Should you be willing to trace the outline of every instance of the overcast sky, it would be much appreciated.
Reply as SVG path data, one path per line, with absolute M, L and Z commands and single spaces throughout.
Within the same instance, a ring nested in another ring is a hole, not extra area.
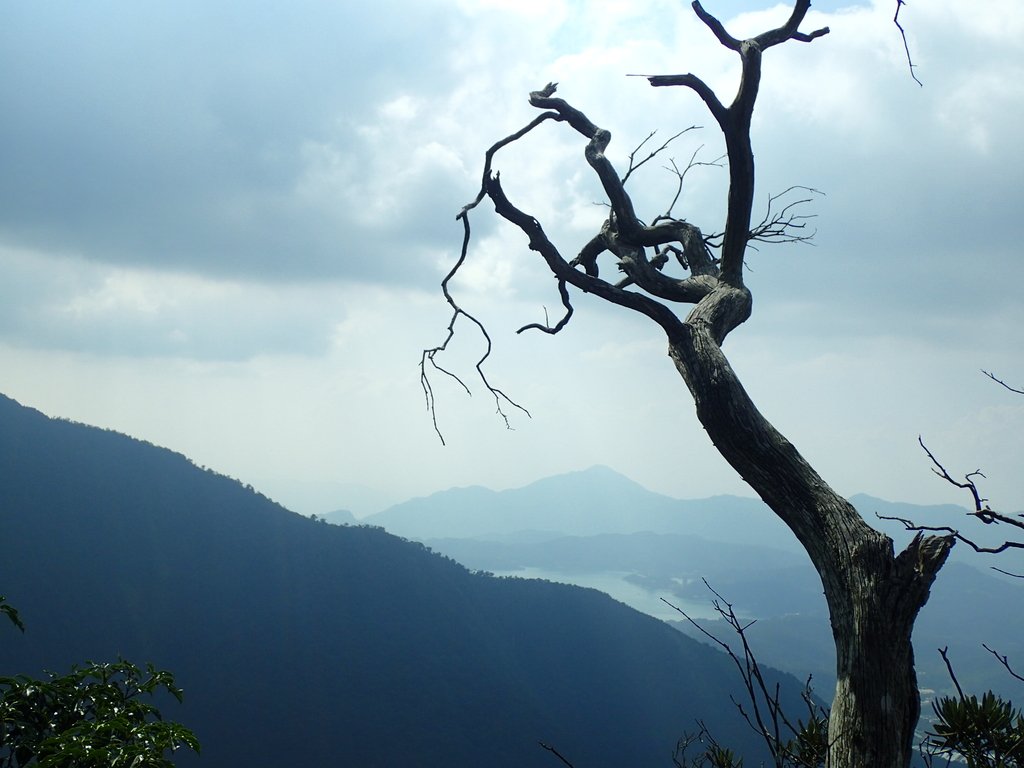
M 660 0 L 418 0 L 250 2 L 57 2 L 0 5 L 0 391 L 46 413 L 110 428 L 174 449 L 307 514 L 345 506 L 363 514 L 383 504 L 457 485 L 518 486 L 544 476 L 605 463 L 656 491 L 682 497 L 751 493 L 712 449 L 654 325 L 582 296 L 572 323 L 557 337 L 513 331 L 559 308 L 555 285 L 521 238 L 482 205 L 473 218 L 476 239 L 455 294 L 487 323 L 495 346 L 488 375 L 533 415 L 510 414 L 514 431 L 507 431 L 470 371 L 482 340 L 460 325 L 448 365 L 465 374 L 472 398 L 439 377 L 434 380 L 443 447 L 434 432 L 419 383 L 419 352 L 442 341 L 449 316 L 437 285 L 458 254 L 462 231 L 454 215 L 476 194 L 485 147 L 533 119 L 526 94 L 548 82 L 615 137 L 608 153 L 622 168 L 631 149 L 654 129 L 658 139 L 699 124 L 629 182 L 644 219 L 665 211 L 675 183 L 662 164 L 721 155 L 722 142 L 698 98 L 685 89 L 653 89 L 626 74 L 697 73 L 729 100 L 737 84 L 737 62 L 680 1 Z M 913 502 L 970 501 L 932 476 L 916 440 L 919 433 L 952 471 L 985 470 L 984 489 L 999 509 L 1024 509 L 1020 470 L 1024 401 L 983 378 L 981 368 L 1024 386 L 1024 141 L 1024 4 L 993 0 L 981 6 L 949 0 L 911 0 L 901 14 L 923 89 L 911 80 L 890 0 L 861 5 L 821 0 L 804 25 L 833 31 L 810 44 L 792 43 L 768 51 L 753 131 L 760 211 L 771 193 L 802 184 L 826 193 L 813 202 L 815 245 L 765 246 L 747 258 L 755 314 L 727 340 L 726 351 L 761 409 L 839 491 Z M 509 193 L 572 255 L 601 223 L 600 191 L 582 158 L 583 141 L 551 122 L 496 160 Z M 724 169 L 694 169 L 676 211 L 709 233 L 723 228 Z M 740 0 L 706 0 L 736 37 L 778 26 L 789 10 Z

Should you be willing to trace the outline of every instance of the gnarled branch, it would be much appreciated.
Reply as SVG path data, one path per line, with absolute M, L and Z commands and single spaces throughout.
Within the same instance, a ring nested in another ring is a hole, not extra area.
M 547 314 L 545 309 L 545 324 L 531 323 L 523 326 L 516 331 L 517 334 L 522 333 L 527 330 L 535 329 L 551 334 L 557 334 L 569 321 L 573 314 L 574 309 L 571 303 L 565 281 L 559 277 L 558 282 L 558 290 L 565 312 L 561 320 L 554 327 L 548 324 Z
M 797 0 L 790 17 L 784 25 L 743 41 L 729 35 L 720 21 L 706 12 L 698 0 L 691 4 L 696 14 L 711 30 L 722 45 L 740 54 L 742 69 L 739 87 L 732 103 L 726 109 L 704 81 L 692 74 L 647 77 L 652 86 L 682 86 L 690 88 L 702 99 L 719 125 L 725 138 L 729 160 L 730 178 L 727 219 L 722 239 L 721 275 L 725 283 L 742 288 L 744 256 L 749 239 L 754 190 L 754 163 L 750 137 L 750 123 L 761 75 L 761 59 L 763 50 L 790 40 L 809 42 L 828 33 L 827 27 L 808 33 L 799 33 L 799 28 L 810 6 L 810 0 Z
M 446 443 L 437 421 L 435 396 L 428 372 L 428 366 L 453 379 L 471 396 L 471 390 L 459 376 L 438 364 L 437 355 L 444 352 L 453 338 L 458 317 L 462 316 L 475 325 L 485 340 L 485 352 L 477 361 L 475 368 L 481 381 L 494 398 L 497 413 L 507 428 L 511 429 L 510 421 L 503 408 L 503 402 L 530 416 L 529 411 L 511 399 L 500 389 L 492 385 L 487 378 L 483 367 L 492 352 L 492 341 L 483 323 L 456 303 L 449 290 L 449 284 L 467 258 L 471 230 L 467 212 L 481 200 L 479 195 L 475 202 L 467 205 L 457 217 L 463 221 L 464 233 L 460 257 L 441 283 L 442 292 L 452 311 L 447 328 L 447 334 L 441 345 L 423 350 L 420 363 L 420 380 L 428 411 L 431 416 L 433 427 L 442 444 Z M 492 155 L 496 145 L 488 153 Z

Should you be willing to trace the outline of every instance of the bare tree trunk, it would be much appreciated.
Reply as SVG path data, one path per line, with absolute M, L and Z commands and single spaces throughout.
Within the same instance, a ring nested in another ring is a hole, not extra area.
M 913 748 L 913 737 L 920 713 L 920 703 L 909 629 L 904 625 L 912 623 L 918 609 L 909 605 L 901 609 L 875 602 L 869 607 L 863 603 L 854 620 L 839 624 L 833 619 L 833 630 L 836 641 L 838 679 L 829 722 L 829 765 L 834 767 L 875 766 L 909 766 Z M 857 578 L 851 585 L 862 595 L 874 587 L 864 578 Z M 890 620 L 897 625 L 902 625 L 903 632 L 887 624 Z
M 696 306 L 680 332 L 670 337 L 669 353 L 694 397 L 698 417 L 719 451 L 802 542 L 821 578 L 830 613 L 837 658 L 837 683 L 829 724 L 829 765 L 833 768 L 905 768 L 910 762 L 920 706 L 911 640 L 912 626 L 953 543 L 949 537 L 916 537 L 909 547 L 896 557 L 891 539 L 869 527 L 849 502 L 838 496 L 800 455 L 793 445 L 761 415 L 746 393 L 710 331 L 707 315 L 717 301 L 713 293 Z M 721 299 L 743 302 L 742 292 L 731 290 Z

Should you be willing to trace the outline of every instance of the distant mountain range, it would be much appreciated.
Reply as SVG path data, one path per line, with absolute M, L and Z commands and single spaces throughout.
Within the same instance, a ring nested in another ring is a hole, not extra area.
M 736 716 L 728 695 L 738 695 L 736 674 L 720 653 L 589 588 L 488 576 L 481 571 L 539 572 L 566 582 L 599 572 L 684 605 L 708 598 L 702 577 L 757 622 L 748 633 L 761 659 L 801 677 L 813 672 L 820 693 L 829 696 L 832 644 L 816 575 L 788 530 L 757 500 L 726 496 L 690 502 L 655 494 L 604 466 L 547 479 L 516 490 L 454 489 L 397 505 L 364 520 L 374 526 L 330 525 L 289 512 L 236 481 L 196 467 L 183 456 L 118 434 L 48 417 L 0 396 L 0 590 L 21 612 L 30 630 L 23 636 L 0 627 L 0 674 L 66 669 L 71 663 L 122 656 L 172 669 L 187 692 L 185 705 L 165 704 L 166 715 L 195 727 L 208 764 L 265 767 L 285 761 L 305 765 L 542 765 L 553 759 L 535 744 L 544 739 L 586 767 L 666 764 L 674 741 L 700 718 L 756 761 L 760 744 Z M 948 645 L 962 683 L 973 691 L 993 687 L 1020 699 L 1006 674 L 979 644 L 984 640 L 1013 659 L 1024 658 L 1019 607 L 1024 585 L 953 562 L 942 572 L 914 633 L 923 685 L 948 690 L 948 676 L 934 648 Z M 853 503 L 871 518 L 875 511 L 929 522 L 957 520 L 960 507 L 917 507 L 858 496 Z M 887 531 L 902 541 L 909 535 L 889 523 Z
M 796 541 L 759 500 L 730 496 L 719 496 L 697 501 L 675 499 L 648 490 L 603 465 L 586 470 L 545 478 L 518 489 L 494 491 L 481 487 L 454 488 L 404 502 L 363 519 L 365 523 L 382 526 L 389 531 L 410 538 L 484 538 L 528 531 L 577 535 L 644 532 L 677 533 L 741 544 L 751 544 L 800 551 Z
M 238 482 L 195 466 L 182 456 L 119 434 L 45 416 L 0 395 L 0 591 L 20 610 L 28 631 L 0 628 L 0 675 L 66 670 L 72 663 L 123 657 L 171 669 L 186 692 L 185 703 L 163 702 L 164 715 L 193 727 L 203 744 L 202 758 L 180 757 L 179 764 L 266 766 L 539 766 L 559 764 L 536 741 L 550 742 L 579 766 L 667 765 L 676 739 L 702 719 L 725 741 L 758 760 L 758 740 L 737 717 L 729 694 L 739 696 L 739 682 L 727 657 L 594 590 L 544 582 L 489 577 L 375 527 L 329 525 L 291 513 Z M 592 502 L 595 514 L 609 520 L 613 476 L 597 470 L 590 479 L 607 487 L 573 511 L 582 522 Z M 464 515 L 477 491 L 464 492 L 454 515 Z M 787 691 L 798 689 L 797 680 L 786 678 Z
M 497 492 L 481 488 L 454 489 L 400 504 L 366 519 L 391 531 L 415 538 L 473 568 L 509 573 L 537 573 L 571 583 L 593 583 L 595 574 L 602 573 L 601 584 L 615 596 L 628 600 L 610 576 L 687 607 L 711 601 L 704 579 L 747 617 L 759 619 L 749 634 L 763 660 L 799 676 L 813 673 L 823 693 L 834 683 L 834 655 L 825 604 L 817 574 L 792 534 L 763 503 L 755 499 L 723 496 L 700 500 L 680 500 L 656 494 L 604 466 L 548 478 L 519 489 Z M 1020 698 L 1018 685 L 980 644 L 985 642 L 1013 658 L 1024 659 L 1024 619 L 1008 608 L 1022 605 L 1024 580 L 1003 579 L 986 568 L 994 564 L 1024 574 L 1024 557 L 1013 551 L 985 560 L 961 544 L 938 579 L 915 630 L 921 685 L 948 692 L 954 688 L 936 648 L 948 646 L 962 682 L 979 691 L 990 688 Z M 871 524 L 887 532 L 901 548 L 912 536 L 897 522 L 879 520 L 877 515 L 908 518 L 928 525 L 961 523 L 967 510 L 953 505 L 920 506 L 857 495 L 850 499 Z M 698 639 L 702 637 L 686 623 L 675 624 Z
M 540 539 L 562 535 L 581 536 L 646 532 L 680 534 L 719 542 L 803 552 L 801 546 L 780 520 L 759 499 L 724 495 L 700 499 L 679 499 L 655 493 L 609 468 L 600 466 L 545 478 L 520 488 L 497 491 L 478 486 L 453 488 L 403 502 L 362 519 L 363 523 L 378 525 L 395 534 L 419 540 L 451 538 L 495 539 L 512 535 Z M 860 493 L 849 499 L 871 524 L 889 534 L 900 547 L 912 538 L 899 522 L 878 519 L 878 515 L 912 519 L 925 525 L 962 524 L 966 510 L 954 504 L 920 505 L 887 501 Z M 1024 553 L 1010 551 L 1001 555 L 999 561 L 1005 568 L 1024 568 Z M 953 559 L 981 562 L 967 547 L 954 548 Z

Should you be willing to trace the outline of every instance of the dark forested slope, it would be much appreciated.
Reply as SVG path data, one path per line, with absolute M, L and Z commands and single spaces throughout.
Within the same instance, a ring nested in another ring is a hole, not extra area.
M 737 720 L 728 696 L 738 683 L 727 658 L 594 591 L 542 582 L 490 578 L 377 528 L 331 526 L 295 515 L 231 479 L 197 468 L 182 456 L 115 433 L 46 417 L 0 395 L 0 589 L 21 612 L 28 632 L 0 628 L 0 674 L 66 669 L 72 662 L 123 657 L 172 669 L 186 692 L 185 705 L 167 704 L 165 714 L 194 728 L 202 741 L 204 765 L 378 765 L 513 766 L 558 764 L 535 743 L 546 740 L 583 767 L 669 765 L 675 739 L 702 717 L 734 745 L 750 746 L 754 737 Z

